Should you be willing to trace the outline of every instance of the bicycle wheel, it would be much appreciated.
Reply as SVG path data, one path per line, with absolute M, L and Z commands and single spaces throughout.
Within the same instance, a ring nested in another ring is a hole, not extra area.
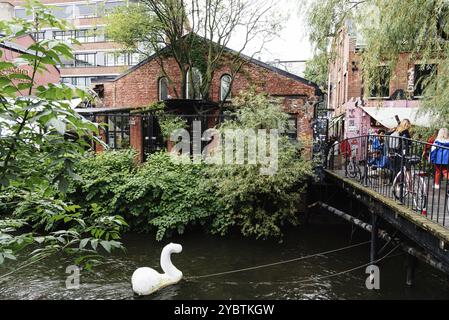
M 401 172 L 399 172 L 395 178 L 393 182 L 392 189 L 393 194 L 396 200 L 401 200 L 401 187 L 403 190 L 403 198 L 405 198 L 408 194 L 407 185 L 404 185 L 403 180 L 402 182 Z
M 415 209 L 420 212 L 427 207 L 427 187 L 426 183 L 422 177 L 415 175 L 414 174 L 413 181 L 413 201 L 414 209 Z
M 347 166 L 347 171 L 350 178 L 356 178 L 358 174 L 357 169 L 357 167 L 353 161 L 350 161 Z

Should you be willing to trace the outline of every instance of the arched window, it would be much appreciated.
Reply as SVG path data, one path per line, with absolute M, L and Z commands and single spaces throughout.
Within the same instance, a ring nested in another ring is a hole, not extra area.
M 168 99 L 168 81 L 166 77 L 161 77 L 158 82 L 158 89 L 159 97 L 159 101 L 163 101 Z
M 231 83 L 232 79 L 230 75 L 226 74 L 222 76 L 220 80 L 220 101 L 227 101 L 231 100 Z
M 200 99 L 202 98 L 201 93 L 202 79 L 202 75 L 199 69 L 198 69 L 194 67 L 193 68 L 191 73 L 189 68 L 187 71 L 186 84 L 186 98 L 189 99 Z M 193 81 L 191 81 L 190 76 L 192 73 L 192 77 Z M 193 88 L 192 86 L 193 83 Z

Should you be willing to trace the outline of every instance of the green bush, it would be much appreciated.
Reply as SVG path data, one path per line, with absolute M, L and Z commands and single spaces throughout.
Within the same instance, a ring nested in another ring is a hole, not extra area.
M 159 241 L 166 235 L 170 235 L 174 231 L 182 234 L 187 226 L 203 225 L 207 222 L 208 218 L 216 213 L 218 202 L 215 194 L 206 189 L 204 182 L 204 164 L 185 164 L 173 162 L 169 154 L 161 152 L 151 155 L 148 160 L 130 180 L 117 190 L 116 196 L 112 199 L 112 203 L 123 210 L 127 210 L 133 218 L 129 220 L 135 230 L 147 232 L 153 227 L 157 229 L 156 237 Z
M 135 166 L 135 151 L 125 150 L 123 151 L 109 151 L 93 156 L 88 157 L 77 165 L 75 170 L 81 179 L 73 182 L 68 194 L 68 198 L 82 207 L 85 215 L 90 215 L 94 210 L 96 216 L 107 215 L 121 215 L 130 225 L 131 230 L 139 232 L 149 232 L 156 229 L 156 239 L 161 240 L 165 235 L 169 235 L 174 231 L 182 234 L 186 227 L 193 225 L 204 225 L 208 217 L 216 212 L 215 208 L 217 201 L 214 194 L 202 188 L 204 165 L 184 164 L 172 162 L 170 155 L 164 152 L 151 155 L 146 163 L 140 166 Z
M 73 180 L 67 194 L 68 198 L 81 206 L 84 211 L 88 212 L 95 211 L 97 215 L 104 214 L 123 214 L 123 212 L 118 212 L 117 208 L 110 202 L 115 196 L 118 189 L 129 181 L 135 174 L 138 169 L 135 161 L 136 151 L 131 150 L 113 151 L 108 151 L 97 154 L 90 154 L 76 165 L 75 172 L 81 179 Z
M 224 234 L 229 231 L 231 227 L 236 227 L 246 236 L 253 236 L 257 238 L 278 237 L 282 236 L 282 226 L 286 223 L 296 225 L 298 221 L 298 211 L 302 195 L 306 187 L 307 181 L 312 174 L 311 161 L 304 161 L 299 155 L 299 146 L 289 141 L 287 137 L 281 135 L 278 145 L 278 169 L 274 175 L 261 175 L 260 169 L 261 165 L 254 165 L 253 164 L 214 166 L 208 167 L 207 172 L 209 185 L 213 186 L 218 199 L 223 210 L 215 217 L 212 226 L 213 232 Z M 281 133 L 287 126 L 288 116 L 282 111 L 280 102 L 270 100 L 267 96 L 249 91 L 234 99 L 233 103 L 237 110 L 234 119 L 223 123 L 220 128 L 222 132 L 227 129 L 278 129 Z
M 278 237 L 282 236 L 282 225 L 298 223 L 298 210 L 307 181 L 312 173 L 310 162 L 301 159 L 298 146 L 290 142 L 287 137 L 281 136 L 279 143 L 277 172 L 273 175 L 260 175 L 261 165 L 209 165 L 204 163 L 196 164 L 189 162 L 174 161 L 167 152 L 153 153 L 143 165 L 135 165 L 135 152 L 129 150 L 119 151 L 109 151 L 88 157 L 76 166 L 75 172 L 81 179 L 73 181 L 67 198 L 81 207 L 85 216 L 120 215 L 128 222 L 132 231 L 143 232 L 155 232 L 158 241 L 176 232 L 182 234 L 187 227 L 202 226 L 211 232 L 223 235 L 236 229 L 246 236 L 253 236 L 257 238 Z M 262 129 L 286 129 L 288 116 L 281 110 L 280 104 L 263 95 L 257 95 L 250 92 L 233 101 L 237 108 L 232 119 L 221 124 L 220 130 L 245 128 Z

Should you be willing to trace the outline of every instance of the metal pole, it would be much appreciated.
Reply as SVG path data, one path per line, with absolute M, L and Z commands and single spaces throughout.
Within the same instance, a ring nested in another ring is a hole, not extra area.
M 370 254 L 370 259 L 371 263 L 375 263 L 373 262 L 376 261 L 377 255 L 377 246 L 378 234 L 378 230 L 377 215 L 373 213 L 371 215 L 371 235 Z
M 406 284 L 409 286 L 413 286 L 414 282 L 414 278 L 416 262 L 416 258 L 410 254 L 408 254 L 407 257 L 407 273 Z
M 404 192 L 405 178 L 404 165 L 404 161 L 405 153 L 403 149 L 403 144 L 404 142 L 401 136 L 400 144 L 399 142 L 400 148 L 401 159 L 400 164 L 401 175 L 400 194 L 400 203 L 403 204 L 404 204 Z
M 368 165 L 369 147 L 369 136 L 370 135 L 366 136 L 366 149 L 364 165 L 364 185 L 367 186 L 368 184 Z

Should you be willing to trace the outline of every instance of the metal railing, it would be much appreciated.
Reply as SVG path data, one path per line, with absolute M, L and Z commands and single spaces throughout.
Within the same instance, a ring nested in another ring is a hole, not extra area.
M 397 201 L 421 215 L 444 226 L 449 228 L 448 218 L 449 220 L 449 148 L 442 145 L 437 141 L 431 144 L 397 136 L 381 135 L 368 135 L 343 140 L 332 144 L 328 148 L 326 165 L 328 169 L 344 176 L 355 180 L 366 187 L 374 190 L 383 196 Z

